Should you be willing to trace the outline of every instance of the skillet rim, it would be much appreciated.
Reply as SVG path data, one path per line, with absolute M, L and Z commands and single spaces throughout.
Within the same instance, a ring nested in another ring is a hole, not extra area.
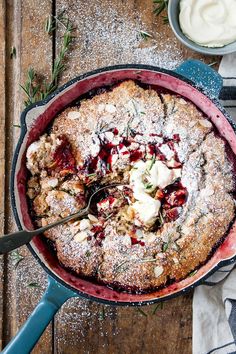
M 26 133 L 27 133 L 26 120 L 27 113 L 34 108 L 41 107 L 45 105 L 58 94 L 75 83 L 97 74 L 101 74 L 106 72 L 124 70 L 128 69 L 133 70 L 142 70 L 153 71 L 157 73 L 163 73 L 185 82 L 197 90 L 204 95 L 220 110 L 231 126 L 236 134 L 236 124 L 218 100 L 217 98 L 213 97 L 202 87 L 198 84 L 173 70 L 164 69 L 156 66 L 143 64 L 121 64 L 119 65 L 108 66 L 93 70 L 77 76 L 64 84 L 51 94 L 45 99 L 32 104 L 25 109 L 21 114 L 20 118 L 21 126 L 21 132 L 13 156 L 10 180 L 10 193 L 11 205 L 13 213 L 18 229 L 22 231 L 22 226 L 18 214 L 15 196 L 15 187 L 14 182 L 15 180 L 16 166 L 21 145 Z M 120 306 L 140 306 L 163 302 L 184 294 L 201 284 L 212 274 L 218 269 L 235 261 L 236 259 L 236 254 L 228 260 L 222 260 L 208 272 L 203 276 L 192 284 L 176 292 L 171 293 L 162 297 L 156 298 L 149 300 L 130 301 L 132 302 L 101 299 L 98 297 L 90 295 L 75 288 L 65 282 L 50 269 L 40 258 L 33 248 L 30 243 L 27 246 L 31 253 L 40 265 L 46 272 L 50 276 L 55 280 L 78 296 L 93 301 L 109 305 Z

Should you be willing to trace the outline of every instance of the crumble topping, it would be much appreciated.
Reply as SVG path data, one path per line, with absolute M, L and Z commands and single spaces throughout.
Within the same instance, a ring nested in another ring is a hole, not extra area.
M 98 202 L 96 215 L 90 214 L 82 220 L 77 220 L 47 231 L 46 237 L 53 240 L 60 262 L 80 275 L 94 277 L 99 281 L 128 290 L 146 290 L 165 285 L 169 281 L 182 279 L 204 262 L 216 244 L 222 238 L 234 216 L 235 207 L 232 193 L 234 189 L 234 178 L 231 166 L 226 154 L 224 141 L 215 135 L 211 122 L 189 102 L 175 95 L 159 93 L 152 89 L 145 89 L 131 81 L 125 81 L 112 89 L 80 102 L 79 106 L 68 108 L 55 118 L 50 133 L 42 135 L 39 140 L 30 145 L 27 151 L 27 167 L 32 175 L 28 182 L 28 195 L 32 203 L 34 218 L 38 226 L 47 224 L 75 212 L 84 207 L 93 191 L 100 186 L 116 183 L 121 185 L 107 189 Z

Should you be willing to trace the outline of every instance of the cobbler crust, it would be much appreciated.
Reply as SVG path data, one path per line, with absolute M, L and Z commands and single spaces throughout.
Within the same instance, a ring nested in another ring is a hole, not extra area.
M 93 217 L 84 222 L 77 221 L 62 225 L 47 232 L 45 236 L 54 242 L 59 261 L 81 276 L 88 276 L 110 285 L 114 285 L 123 289 L 144 291 L 162 286 L 171 281 L 183 279 L 207 260 L 213 249 L 225 234 L 234 217 L 235 206 L 232 193 L 234 189 L 234 178 L 231 165 L 227 157 L 225 143 L 213 130 L 213 126 L 193 104 L 176 95 L 158 93 L 152 89 L 144 89 L 132 81 L 125 81 L 110 90 L 96 95 L 92 98 L 83 100 L 79 106 L 67 108 L 54 120 L 51 132 L 43 136 L 27 150 L 27 166 L 32 175 L 28 182 L 28 193 L 38 225 L 45 225 L 80 209 L 86 205 L 86 188 L 96 182 L 105 183 L 119 180 L 129 182 L 130 159 L 117 160 L 112 169 L 101 173 L 98 181 L 96 173 L 84 174 L 83 167 L 88 156 L 97 156 L 100 144 L 96 142 L 98 129 L 100 135 L 117 130 L 120 134 L 130 134 L 126 131 L 132 116 L 132 129 L 139 133 L 134 137 L 133 147 L 137 140 L 141 147 L 149 143 L 150 139 L 172 138 L 178 136 L 179 140 L 173 144 L 182 167 L 181 184 L 188 192 L 187 198 L 176 219 L 166 221 L 155 230 L 138 227 L 142 235 L 137 243 L 130 242 L 135 220 L 127 201 L 118 205 L 114 214 L 109 216 Z M 65 137 L 70 145 L 66 153 L 68 164 L 64 164 L 56 157 L 56 152 L 61 143 L 61 136 Z M 118 138 L 113 133 L 112 142 Z M 109 210 L 113 208 L 109 199 Z M 109 193 L 116 197 L 116 191 Z M 79 173 L 73 169 L 78 168 Z

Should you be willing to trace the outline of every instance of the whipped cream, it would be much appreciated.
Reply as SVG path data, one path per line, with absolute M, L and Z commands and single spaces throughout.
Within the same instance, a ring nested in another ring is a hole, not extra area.
M 145 162 L 141 160 L 136 163 L 130 172 L 130 185 L 133 190 L 133 195 L 136 200 L 132 205 L 140 220 L 144 225 L 152 225 L 158 217 L 161 205 L 161 203 L 158 199 L 154 199 L 150 194 L 156 189 L 159 188 L 163 189 L 167 186 L 172 183 L 181 176 L 181 169 L 170 169 L 161 161 L 155 161 L 154 163 L 150 160 Z
M 180 11 L 179 20 L 180 26 L 184 34 L 190 39 L 196 43 L 208 47 L 222 47 L 236 40 L 236 0 L 180 0 Z

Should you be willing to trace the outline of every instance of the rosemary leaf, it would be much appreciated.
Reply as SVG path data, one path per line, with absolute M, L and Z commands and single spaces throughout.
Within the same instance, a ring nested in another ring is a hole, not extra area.
M 90 173 L 92 174 L 88 174 L 87 177 L 93 177 L 97 175 L 96 173 Z
M 24 258 L 19 252 L 18 250 L 14 250 L 16 251 L 12 251 L 11 254 L 12 258 L 12 262 L 15 268 L 17 268 L 17 267 L 19 264 Z
M 13 127 L 21 128 L 21 126 L 17 124 L 13 124 Z
M 190 277 L 194 276 L 197 272 L 197 270 L 193 270 L 195 271 L 190 272 L 188 276 L 189 277 Z
M 152 38 L 152 35 L 145 31 L 140 31 L 140 35 L 142 39 L 147 40 L 149 39 L 147 38 Z
M 152 315 L 155 315 L 158 309 L 163 309 L 163 303 L 158 303 L 155 307 L 152 313 Z
M 145 258 L 147 259 L 144 258 L 142 259 L 137 263 L 142 263 L 140 264 L 145 263 L 156 262 L 156 259 L 154 258 Z
M 25 93 L 30 100 L 30 95 L 28 89 L 27 85 L 26 87 L 27 83 L 27 81 L 25 85 L 25 86 L 20 85 L 21 88 Z
M 14 46 L 11 48 L 10 57 L 11 59 L 16 58 L 16 48 Z
M 169 246 L 169 243 L 167 242 L 163 244 L 162 251 L 165 252 L 166 252 Z
M 105 318 L 105 309 L 103 306 L 100 312 L 99 311 L 98 317 L 99 321 L 103 321 Z
M 149 183 L 147 183 L 144 185 L 145 189 L 149 189 L 153 188 L 153 184 Z
M 151 170 L 155 162 L 156 158 L 155 154 L 152 155 L 151 163 L 149 167 L 149 172 Z
M 55 20 L 53 17 L 53 16 L 50 15 L 47 19 L 45 23 L 45 32 L 49 34 L 52 34 L 55 29 L 56 29 L 56 25 Z
M 122 270 L 123 265 L 127 264 L 128 263 L 130 262 L 127 260 L 124 261 L 120 263 L 114 267 L 114 272 L 115 274 L 121 272 Z
M 91 253 L 88 249 L 85 253 L 85 255 L 86 257 L 90 257 Z
M 137 105 L 136 101 L 132 99 L 132 102 L 131 100 L 134 110 L 135 114 L 138 115 Z M 133 120 L 133 119 L 132 118 L 132 120 Z
M 165 224 L 164 223 L 164 219 L 163 216 L 161 212 L 159 212 L 159 217 L 161 225 Z
M 105 217 L 105 221 L 107 221 L 113 214 L 114 213 L 110 213 Z
M 209 63 L 208 66 L 213 66 L 217 64 L 217 61 L 216 61 Z
M 162 16 L 163 22 L 165 24 L 169 24 L 169 20 L 168 16 Z
M 27 287 L 32 288 L 40 288 L 41 286 L 36 282 L 32 282 L 28 284 L 27 283 Z
M 139 307 L 137 307 L 137 311 L 143 316 L 148 317 L 147 313 L 146 313 Z
M 29 81 L 33 81 L 33 79 L 34 79 L 36 74 L 35 73 L 34 69 L 32 68 L 30 68 L 27 75 L 28 75 L 28 79 Z

